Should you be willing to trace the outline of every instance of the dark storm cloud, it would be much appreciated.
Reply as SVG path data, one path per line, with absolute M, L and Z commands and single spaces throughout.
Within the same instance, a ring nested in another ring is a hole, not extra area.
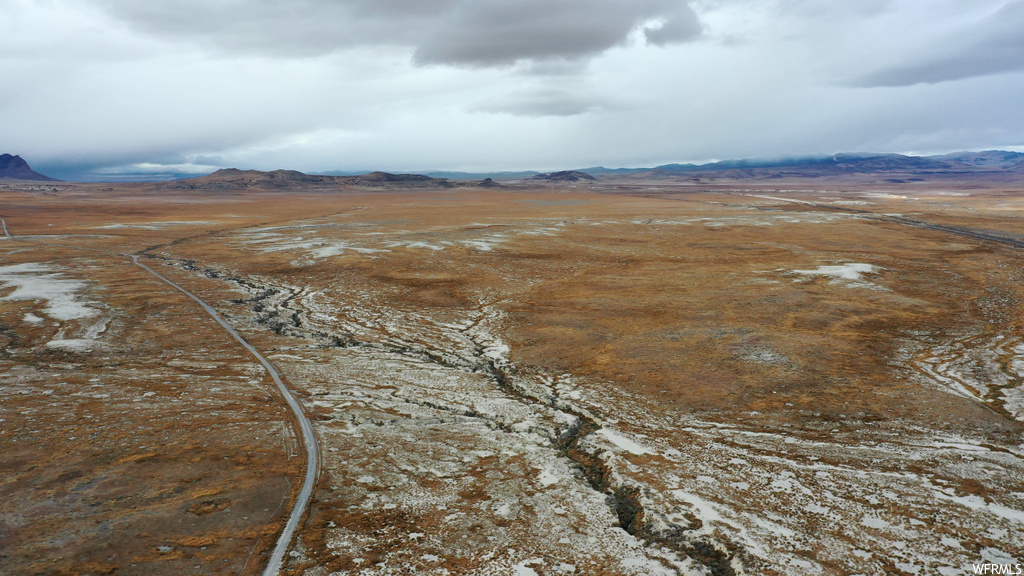
M 912 56 L 905 62 L 875 71 L 859 79 L 855 84 L 863 87 L 906 86 L 923 83 L 928 84 L 1024 70 L 1024 0 L 1014 0 L 986 19 L 955 34 L 936 45 L 928 46 L 923 52 Z
M 272 56 L 315 56 L 350 47 L 368 45 L 390 45 L 412 48 L 416 64 L 446 64 L 468 67 L 503 66 L 522 61 L 582 60 L 624 43 L 631 32 L 651 23 L 646 33 L 650 42 L 659 45 L 690 40 L 700 35 L 701 29 L 695 13 L 684 0 L 352 0 L 344 2 L 324 0 L 265 0 L 253 1 L 229 0 L 141 2 L 122 0 L 96 0 L 109 14 L 144 32 L 236 52 Z
M 101 181 L 108 179 L 113 173 L 109 170 L 115 166 L 132 166 L 148 163 L 154 165 L 165 165 L 170 166 L 196 164 L 205 164 L 200 162 L 190 162 L 181 154 L 161 150 L 152 149 L 110 154 L 105 152 L 72 156 L 62 156 L 58 158 L 42 158 L 32 162 L 33 168 L 42 173 L 58 179 L 75 181 L 84 180 Z
M 675 1 L 567 0 L 514 0 L 497 2 L 468 2 L 451 13 L 432 34 L 424 38 L 417 48 L 415 60 L 420 63 L 442 63 L 476 66 L 511 64 L 519 60 L 577 59 L 595 55 L 623 42 L 632 30 L 652 19 L 666 19 L 671 41 L 683 41 L 693 39 L 701 33 L 696 14 L 684 3 Z

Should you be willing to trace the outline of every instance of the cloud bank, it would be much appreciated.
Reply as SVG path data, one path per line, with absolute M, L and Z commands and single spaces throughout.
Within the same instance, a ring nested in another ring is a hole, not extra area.
M 1024 0 L 1014 0 L 979 22 L 964 27 L 911 53 L 904 62 L 875 71 L 859 79 L 858 85 L 870 87 L 885 86 L 889 87 L 960 80 L 969 78 L 1024 70 Z
M 697 17 L 688 4 L 680 0 L 357 0 L 342 2 L 327 0 L 255 0 L 169 0 L 158 2 L 139 2 L 132 0 L 101 0 L 96 3 L 111 16 L 146 33 L 236 53 L 257 54 L 274 57 L 317 56 L 356 46 L 389 45 L 411 48 L 415 64 L 481 67 L 511 65 L 522 61 L 585 60 L 625 42 L 632 31 L 646 29 L 649 40 L 658 45 L 695 39 L 701 32 Z M 658 22 L 648 30 L 644 24 Z
M 550 170 L 599 165 L 630 166 L 742 157 L 823 154 L 846 151 L 934 152 L 1024 146 L 1024 112 L 1019 101 L 1024 89 L 1024 0 L 609 0 L 167 0 L 159 3 L 111 0 L 0 0 L 0 151 L 20 154 L 41 171 L 72 180 L 192 174 L 217 167 L 318 170 Z

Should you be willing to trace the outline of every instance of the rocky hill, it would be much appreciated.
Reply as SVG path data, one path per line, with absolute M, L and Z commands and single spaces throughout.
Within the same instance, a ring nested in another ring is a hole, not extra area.
M 0 155 L 0 179 L 28 180 L 39 181 L 55 181 L 57 180 L 34 171 L 22 157 L 15 155 L 5 154 Z
M 585 172 L 574 170 L 569 170 L 567 171 L 560 171 L 547 174 L 539 174 L 529 179 L 532 180 L 539 180 L 565 182 L 575 182 L 583 180 L 591 181 L 596 179 L 593 176 Z
M 157 185 L 158 189 L 183 190 L 229 190 L 262 189 L 268 190 L 315 189 L 335 189 L 347 187 L 388 188 L 450 188 L 458 186 L 467 186 L 472 184 L 454 183 L 444 179 L 415 174 L 393 174 L 385 172 L 374 172 L 362 175 L 345 176 L 312 175 L 292 170 L 278 170 L 266 172 L 254 170 L 240 170 L 231 168 L 219 170 L 210 175 L 191 179 L 168 182 Z

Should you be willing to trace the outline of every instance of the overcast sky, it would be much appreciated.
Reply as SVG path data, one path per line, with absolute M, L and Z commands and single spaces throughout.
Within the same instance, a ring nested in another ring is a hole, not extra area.
M 676 162 L 866 151 L 924 153 L 997 148 L 1024 151 L 1024 0 L 423 0 L 0 0 L 0 152 L 20 154 L 39 170 L 75 180 L 152 172 L 206 173 L 220 167 L 268 169 L 420 171 L 434 169 L 478 171 L 638 166 Z

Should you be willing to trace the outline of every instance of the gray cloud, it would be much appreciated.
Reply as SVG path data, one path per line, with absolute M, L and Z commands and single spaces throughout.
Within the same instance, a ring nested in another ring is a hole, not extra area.
M 477 108 L 480 112 L 501 113 L 524 117 L 571 116 L 581 115 L 597 109 L 608 108 L 607 104 L 594 97 L 577 95 L 568 90 L 556 89 L 543 89 L 534 91 L 514 93 L 488 103 Z
M 211 156 L 197 155 L 197 156 L 190 158 L 192 164 L 203 165 L 211 165 L 220 166 L 226 164 L 222 156 L 216 155 Z
M 137 2 L 133 0 L 93 0 L 109 14 L 146 33 L 239 53 L 275 56 L 316 56 L 355 46 L 388 45 L 411 48 L 417 65 L 444 64 L 466 67 L 508 66 L 522 61 L 586 60 L 626 41 L 630 33 L 652 21 L 664 21 L 663 27 L 646 31 L 649 41 L 656 44 L 689 40 L 701 34 L 697 16 L 684 0 L 491 0 L 484 2 L 469 0 L 351 0 L 343 2 L 324 0 L 255 0 L 170 0 L 159 2 Z
M 647 27 L 644 31 L 647 41 L 651 44 L 659 46 L 692 40 L 701 35 L 701 25 L 695 13 L 688 9 L 679 12 L 666 19 L 660 27 Z
M 777 8 L 781 14 L 803 18 L 811 18 L 826 19 L 874 16 L 891 9 L 894 4 L 894 0 L 859 0 L 855 2 L 823 2 L 819 0 L 777 0 Z
M 4 151 L 20 154 L 41 172 L 64 178 L 103 179 L 133 173 L 190 173 L 208 166 L 303 170 L 545 170 L 594 165 L 653 165 L 678 161 L 856 151 L 948 151 L 967 148 L 1024 147 L 1024 74 L 990 74 L 1020 68 L 1021 0 L 735 0 L 291 0 L 160 0 L 0 0 L 0 122 Z M 963 82 L 936 82 L 884 90 L 862 90 L 841 79 L 873 77 L 874 85 L 940 80 L 981 73 L 990 75 Z
M 854 85 L 866 87 L 886 87 L 905 86 L 924 83 L 928 84 L 1024 70 L 1024 0 L 1014 0 L 1004 6 L 991 16 L 972 26 L 966 28 L 934 45 L 927 46 L 919 53 L 911 55 L 905 62 L 877 70 L 858 79 Z

